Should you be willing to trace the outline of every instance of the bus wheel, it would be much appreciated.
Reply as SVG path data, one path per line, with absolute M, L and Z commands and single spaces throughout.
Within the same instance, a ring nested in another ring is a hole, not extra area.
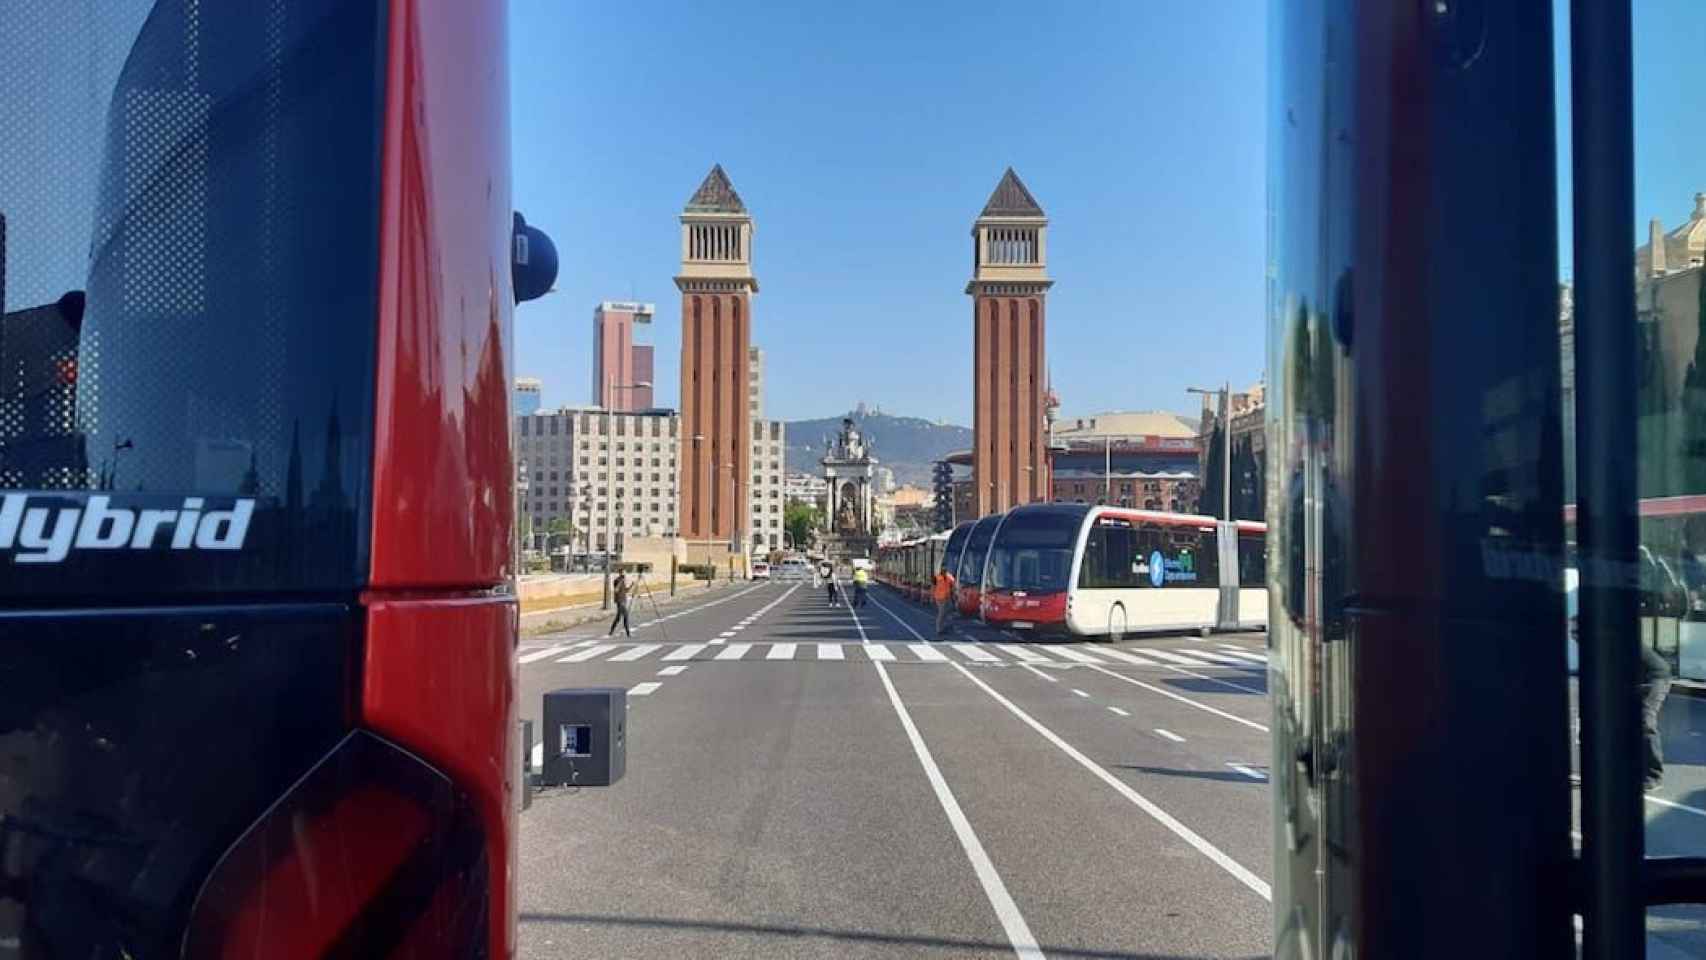
M 1122 604 L 1115 604 L 1110 611 L 1109 618 L 1108 639 L 1113 642 L 1124 641 L 1126 630 L 1126 615 Z

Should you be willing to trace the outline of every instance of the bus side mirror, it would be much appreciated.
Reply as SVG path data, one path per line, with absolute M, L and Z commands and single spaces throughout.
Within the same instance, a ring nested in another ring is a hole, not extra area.
M 520 212 L 515 212 L 512 239 L 512 284 L 517 304 L 539 298 L 551 290 L 558 273 L 559 264 L 557 251 L 549 236 L 537 228 L 528 225 Z

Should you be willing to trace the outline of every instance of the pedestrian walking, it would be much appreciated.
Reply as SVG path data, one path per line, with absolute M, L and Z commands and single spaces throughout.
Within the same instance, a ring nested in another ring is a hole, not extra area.
M 932 595 L 936 605 L 936 624 L 935 633 L 938 638 L 943 637 L 947 615 L 953 597 L 955 584 L 953 575 L 944 568 L 938 571 L 934 579 Z
M 1641 693 L 1644 778 L 1644 790 L 1650 792 L 1661 786 L 1663 775 L 1662 734 L 1660 720 L 1663 705 L 1673 680 L 1668 663 L 1649 646 L 1642 644 L 1641 649 L 1642 658 L 1640 692 Z
M 832 567 L 825 572 L 825 581 L 828 601 L 831 606 L 838 606 L 837 584 Z
M 612 585 L 612 592 L 616 606 L 616 612 L 606 636 L 613 635 L 618 623 L 623 627 L 626 637 L 631 637 L 631 631 L 629 617 L 630 586 L 624 572 L 619 571 Z
M 854 600 L 853 605 L 857 607 L 864 607 L 868 586 L 869 575 L 867 569 L 863 566 L 856 566 L 853 572 L 854 594 Z

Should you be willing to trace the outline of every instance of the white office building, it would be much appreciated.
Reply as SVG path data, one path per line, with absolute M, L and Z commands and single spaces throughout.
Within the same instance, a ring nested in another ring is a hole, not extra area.
M 672 535 L 677 517 L 676 488 L 679 418 L 674 410 L 611 412 L 595 407 L 579 407 L 517 417 L 517 458 L 525 467 L 529 483 L 521 507 L 538 539 L 554 517 L 567 518 L 574 532 L 570 546 L 573 553 L 619 552 L 630 537 Z
M 758 419 L 752 420 L 753 444 L 751 460 L 748 541 L 755 550 L 782 549 L 784 545 L 785 465 L 785 424 L 780 421 Z

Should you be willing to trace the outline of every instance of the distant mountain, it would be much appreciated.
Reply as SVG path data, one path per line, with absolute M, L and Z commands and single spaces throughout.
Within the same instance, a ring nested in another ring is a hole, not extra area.
M 973 431 L 967 427 L 933 422 L 922 418 L 895 416 L 868 409 L 858 409 L 843 416 L 851 416 L 862 434 L 870 441 L 874 455 L 881 465 L 893 469 L 897 483 L 929 487 L 931 464 L 951 451 L 971 449 Z M 840 432 L 842 416 L 791 421 L 786 422 L 787 452 L 787 469 L 791 472 L 821 473 L 825 439 L 833 439 Z

